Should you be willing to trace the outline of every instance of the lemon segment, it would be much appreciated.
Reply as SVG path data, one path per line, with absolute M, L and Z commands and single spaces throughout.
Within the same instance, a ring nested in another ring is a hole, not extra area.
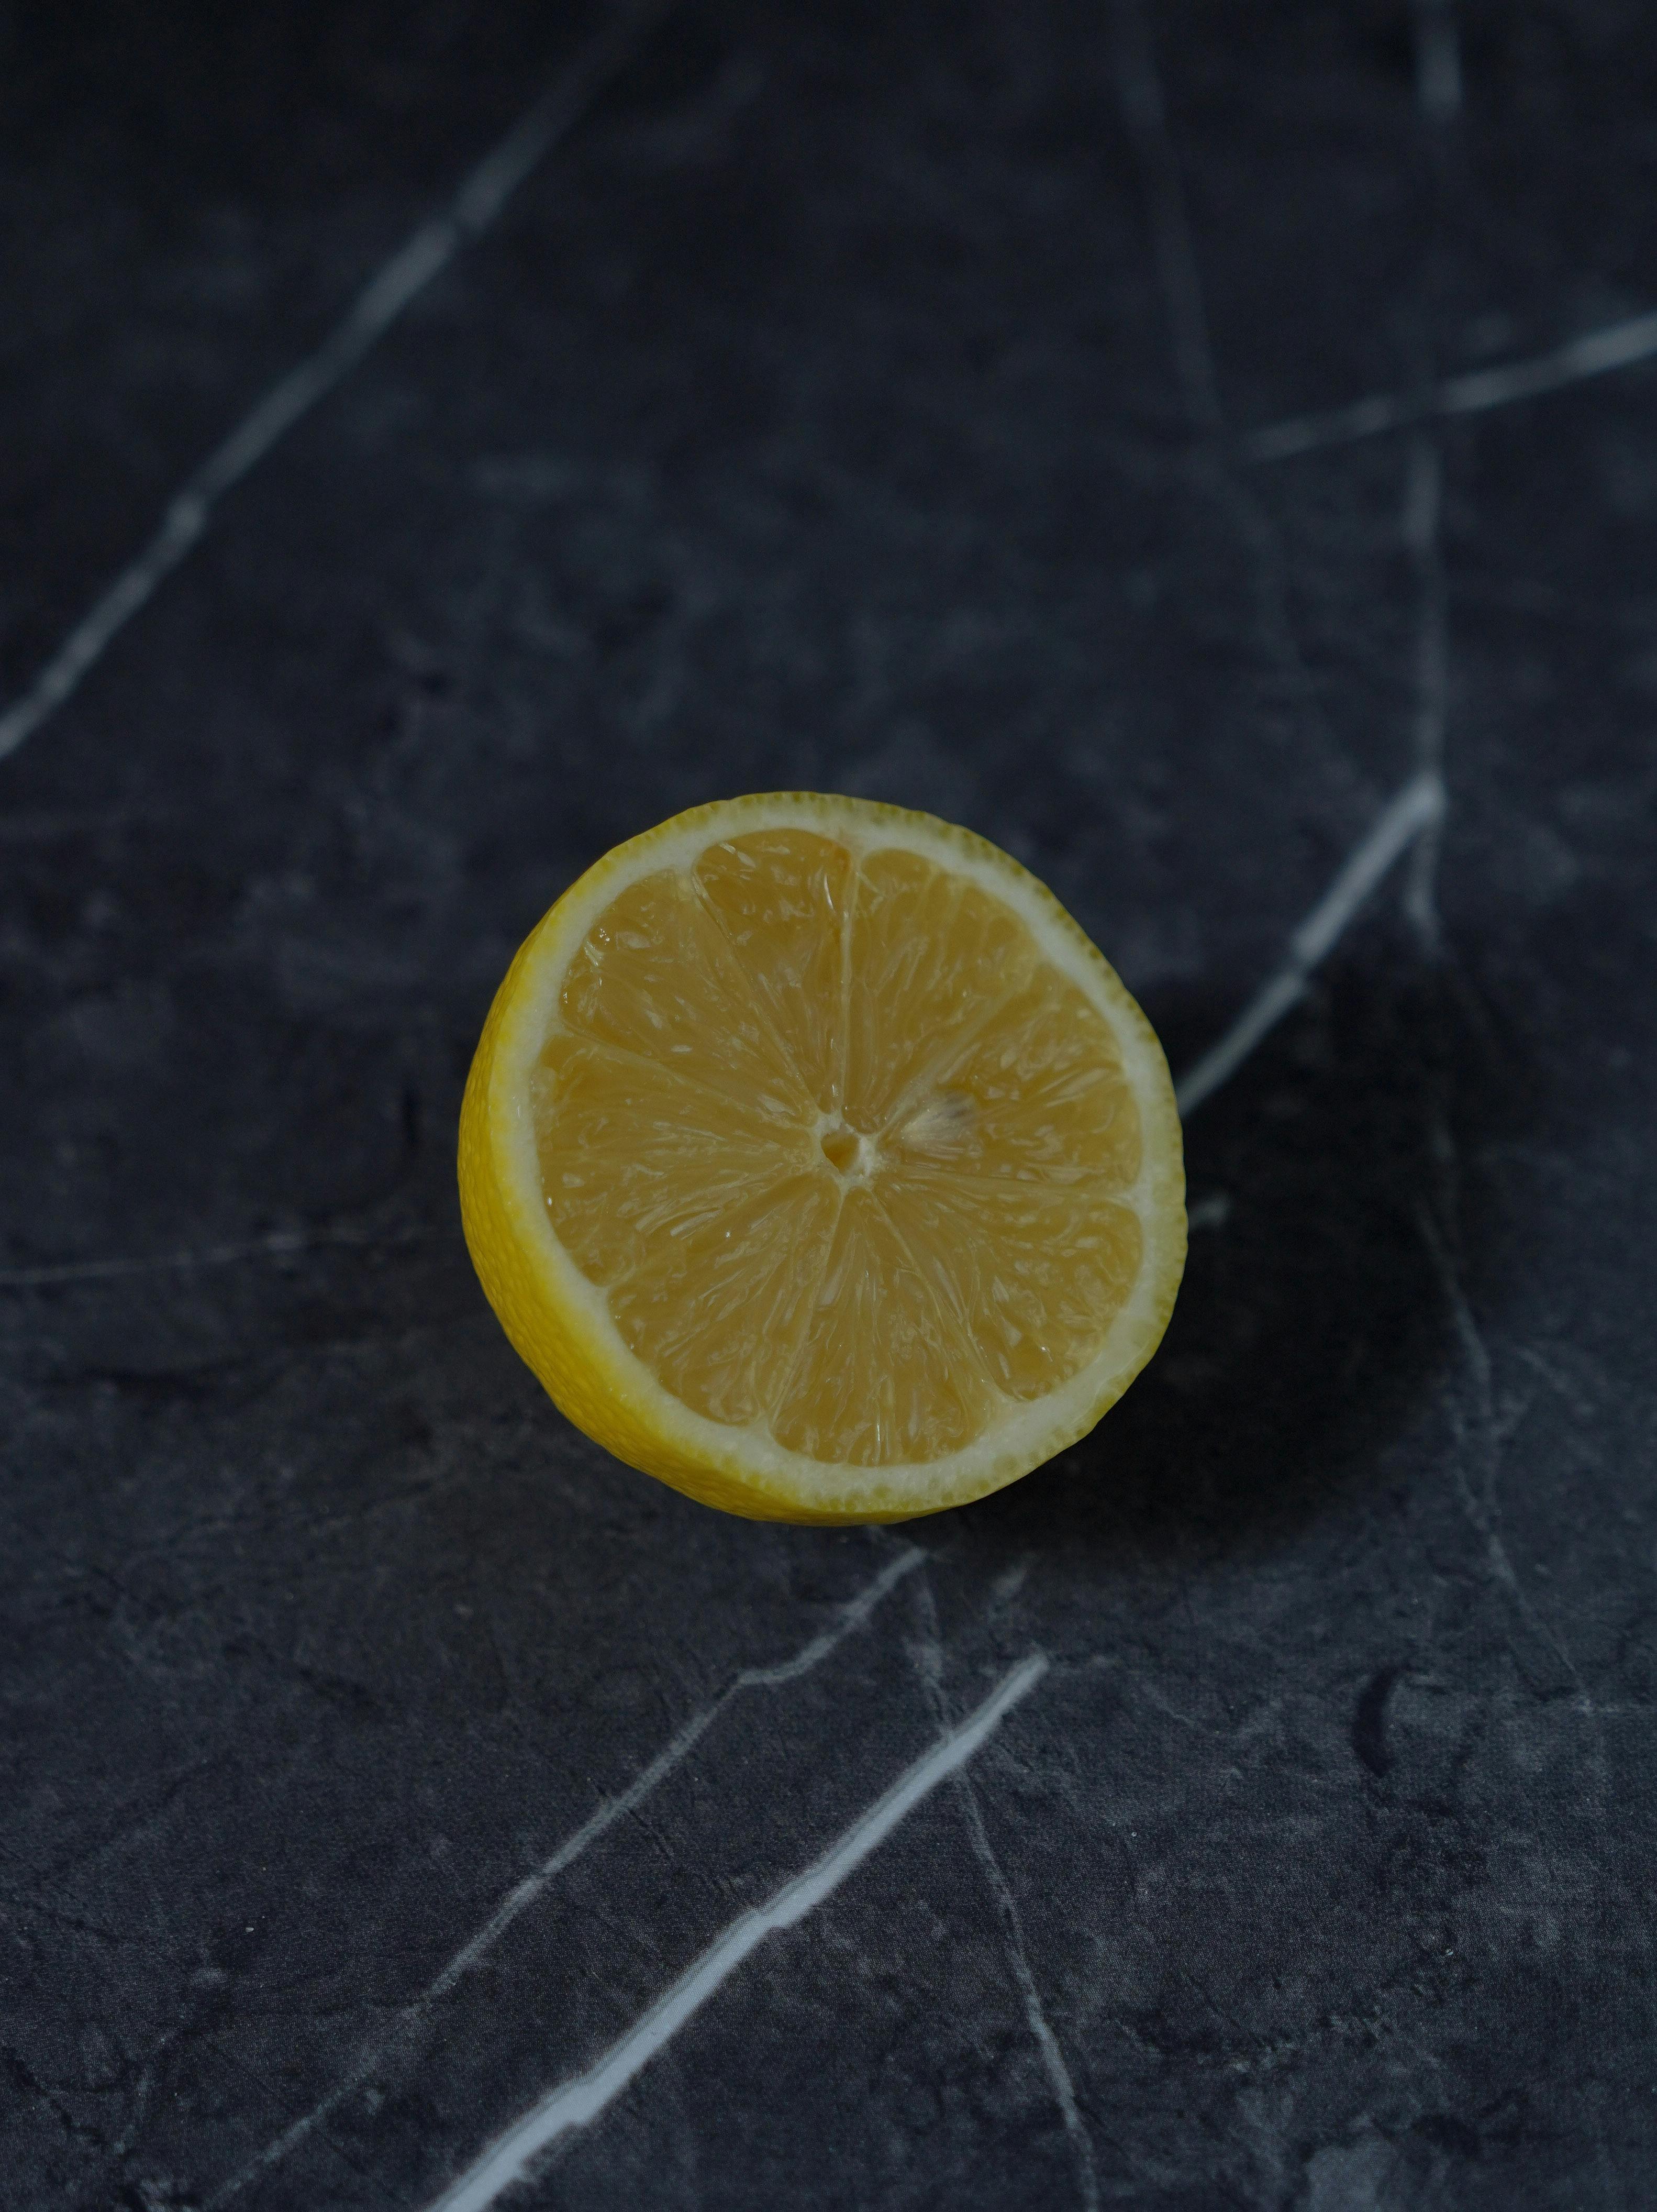
M 803 1521 L 896 1520 L 967 1501 L 1016 1479 L 1089 1431 L 1155 1351 L 1172 1309 L 1186 1253 L 1181 1133 L 1165 1060 L 1147 1022 L 1112 970 L 1049 892 L 997 848 L 932 817 L 850 799 L 785 793 L 701 807 L 615 850 L 567 890 L 519 952 L 491 1009 L 462 1108 L 460 1175 L 464 1231 L 483 1285 L 512 1341 L 568 1416 L 618 1457 L 708 1502 L 749 1516 Z

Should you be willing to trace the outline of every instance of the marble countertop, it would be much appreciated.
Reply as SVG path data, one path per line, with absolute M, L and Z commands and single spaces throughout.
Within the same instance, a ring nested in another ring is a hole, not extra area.
M 0 448 L 0 2123 L 8 2212 L 537 2208 L 1627 2212 L 1657 2202 L 1653 1948 L 1657 694 L 1657 32 L 1614 0 L 1536 7 L 695 0 L 634 14 L 450 0 L 190 11 L 93 1 L 0 16 L 5 253 Z M 564 1423 L 508 1349 L 467 1263 L 452 1183 L 458 1098 L 485 1006 L 515 944 L 567 881 L 617 839 L 707 796 L 803 785 L 899 799 L 980 829 L 1046 877 L 1139 994 L 1183 1079 L 1193 1231 L 1187 1284 L 1161 1356 L 1091 1439 L 993 1501 L 895 1530 L 820 1533 L 721 1518 L 616 1465 Z

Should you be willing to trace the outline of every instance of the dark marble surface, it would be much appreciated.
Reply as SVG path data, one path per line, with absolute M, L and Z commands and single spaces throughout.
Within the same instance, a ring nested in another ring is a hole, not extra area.
M 1657 2205 L 1654 1587 L 1657 369 L 1578 346 L 1657 307 L 1657 29 L 1627 0 L 1405 7 L 687 1 L 607 82 L 500 215 L 219 504 L 198 544 L 0 769 L 0 2199 L 9 2208 L 428 2207 L 520 2112 L 608 2050 L 726 1927 L 811 1863 L 1027 1654 L 1051 1667 L 982 1747 L 810 1912 L 755 1953 L 513 2202 L 561 2208 L 1570 2208 Z M 1092 1440 L 991 1503 L 894 1533 L 790 1531 L 722 1519 L 616 1466 L 561 1423 L 485 1310 L 459 1239 L 452 1160 L 460 1084 L 510 950 L 572 874 L 618 838 L 705 796 L 803 783 L 892 797 L 968 822 L 1041 872 L 1115 961 L 1187 1068 L 1247 1006 L 1394 793 L 1442 766 L 1448 806 L 1332 945 L 1302 1000 L 1189 1121 L 1192 1261 L 1163 1352 Z M 600 19 L 509 0 L 369 0 L 245 11 L 88 3 L 0 11 L 5 310 L 0 333 L 0 700 L 19 701 L 191 475 L 594 34 Z M 1258 433 L 1393 393 L 1380 434 Z

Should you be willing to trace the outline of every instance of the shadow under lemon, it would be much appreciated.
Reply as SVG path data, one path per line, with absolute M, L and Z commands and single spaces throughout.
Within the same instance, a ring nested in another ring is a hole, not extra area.
M 1490 1139 L 1513 1136 L 1526 1117 L 1528 1073 L 1466 987 L 1385 951 L 1317 985 L 1223 1090 L 1193 1111 L 1185 1134 L 1191 1241 L 1185 1279 L 1166 1337 L 1152 1362 L 1089 1437 L 1005 1492 L 913 1528 L 917 1538 L 1005 1558 L 1034 1544 L 1205 1554 L 1285 1538 L 1339 1498 L 1378 1481 L 1387 1449 L 1459 1353 L 1427 1223 L 1451 1248 L 1466 1294 L 1475 1305 L 1498 1291 L 1506 1232 L 1490 1191 L 1465 1166 Z M 1176 1071 L 1192 1064 L 1235 1012 L 1206 993 L 1149 992 L 1145 1006 Z

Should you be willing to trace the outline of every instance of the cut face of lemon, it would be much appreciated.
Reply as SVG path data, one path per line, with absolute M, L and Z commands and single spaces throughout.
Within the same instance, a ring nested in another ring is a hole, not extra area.
M 989 842 L 929 817 L 847 798 L 789 793 L 719 802 L 681 816 L 609 854 L 562 896 L 519 951 L 495 999 L 472 1067 L 461 1119 L 460 1178 L 465 1235 L 485 1291 L 513 1343 L 568 1418 L 619 1458 L 710 1504 L 752 1516 L 810 1522 L 895 1520 L 967 1502 L 1018 1478 L 1089 1431 L 1156 1350 L 1174 1303 L 1187 1245 L 1181 1130 L 1165 1058 L 1143 1013 L 1083 932 L 1039 882 Z

